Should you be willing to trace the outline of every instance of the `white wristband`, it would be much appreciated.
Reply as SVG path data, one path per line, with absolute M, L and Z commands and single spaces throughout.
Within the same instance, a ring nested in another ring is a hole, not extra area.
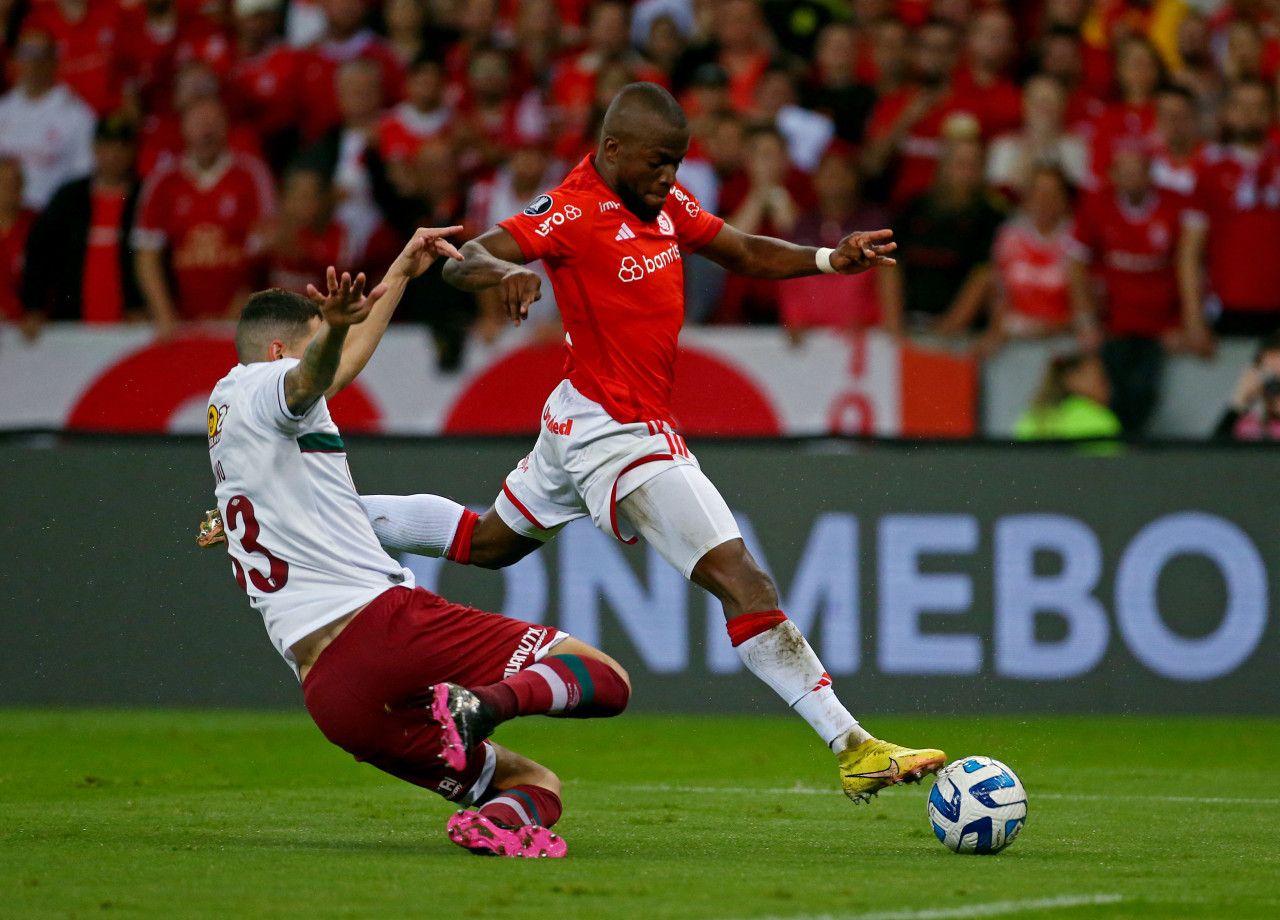
M 817 249 L 815 256 L 815 261 L 817 266 L 822 273 L 835 273 L 836 269 L 831 265 L 831 254 L 835 251 L 831 248 L 822 247 Z

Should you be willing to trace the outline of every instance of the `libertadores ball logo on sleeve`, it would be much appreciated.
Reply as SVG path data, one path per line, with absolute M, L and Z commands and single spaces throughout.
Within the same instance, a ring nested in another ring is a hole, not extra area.
M 532 217 L 540 216 L 548 212 L 554 204 L 552 196 L 544 193 L 535 198 L 523 211 L 524 214 Z

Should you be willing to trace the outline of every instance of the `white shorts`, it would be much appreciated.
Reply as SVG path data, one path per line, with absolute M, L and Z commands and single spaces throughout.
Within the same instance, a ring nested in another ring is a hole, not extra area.
M 673 565 L 687 577 L 704 552 L 741 534 L 725 502 L 704 474 L 682 438 L 664 422 L 619 423 L 565 380 L 552 392 L 545 405 L 538 439 L 533 449 L 507 477 L 494 505 L 499 515 L 512 531 L 546 542 L 569 522 L 589 515 L 597 527 L 626 543 L 634 543 L 640 533 Z

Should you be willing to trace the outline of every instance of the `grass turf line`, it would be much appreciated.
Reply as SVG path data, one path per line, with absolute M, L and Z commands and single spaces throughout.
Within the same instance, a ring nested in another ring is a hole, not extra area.
M 869 915 L 1047 918 L 1280 916 L 1280 783 L 1269 765 L 1280 759 L 1280 720 L 1079 718 L 875 718 L 869 728 L 903 744 L 943 746 L 952 756 L 985 753 L 1009 762 L 1029 788 L 1030 820 L 1019 841 L 999 857 L 955 857 L 935 842 L 924 815 L 925 792 L 916 786 L 888 791 L 870 806 L 852 806 L 838 793 L 833 762 L 801 721 L 783 718 L 625 716 L 596 722 L 531 719 L 502 727 L 497 740 L 555 768 L 564 780 L 566 861 L 522 861 L 473 858 L 447 843 L 442 826 L 452 807 L 436 797 L 363 766 L 326 742 L 302 712 L 0 710 L 0 918 L 274 918 L 602 918 L 856 918 Z M 1005 905 L 999 913 L 981 914 L 984 905 Z

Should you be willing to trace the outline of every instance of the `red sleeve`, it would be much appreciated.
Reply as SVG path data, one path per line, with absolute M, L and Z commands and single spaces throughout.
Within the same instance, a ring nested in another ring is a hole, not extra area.
M 687 189 L 677 183 L 672 189 L 669 200 L 673 199 L 666 209 L 673 220 L 678 241 L 684 249 L 695 252 L 709 244 L 719 232 L 724 223 L 723 219 L 702 209 L 698 201 Z
M 156 250 L 164 247 L 167 242 L 170 231 L 168 224 L 168 204 L 175 197 L 162 187 L 167 184 L 167 171 L 160 171 L 151 175 L 143 184 L 140 194 L 136 220 L 132 233 L 132 242 L 135 248 Z
M 1076 243 L 1073 254 L 1082 262 L 1089 262 L 1098 248 L 1097 222 L 1094 212 L 1093 198 L 1086 198 L 1078 210 L 1074 223 L 1073 237 Z
M 508 231 L 517 242 L 527 262 L 551 258 L 563 258 L 570 249 L 566 241 L 569 230 L 583 214 L 581 203 L 573 201 L 561 188 L 539 195 L 521 212 L 500 222 L 498 226 Z
M 1182 224 L 1187 225 L 1207 226 L 1210 219 L 1211 207 L 1209 191 L 1211 184 L 1208 180 L 1207 165 L 1204 161 L 1197 165 L 1195 172 L 1195 186 L 1193 190 L 1184 200 L 1184 208 L 1182 212 Z

